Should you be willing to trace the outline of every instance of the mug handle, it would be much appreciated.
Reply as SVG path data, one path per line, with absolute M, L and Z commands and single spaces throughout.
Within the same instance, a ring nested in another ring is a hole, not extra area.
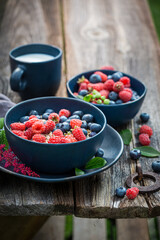
M 27 83 L 23 78 L 25 70 L 20 66 L 18 66 L 12 73 L 10 78 L 10 82 L 11 88 L 13 91 L 24 91 L 26 88 Z

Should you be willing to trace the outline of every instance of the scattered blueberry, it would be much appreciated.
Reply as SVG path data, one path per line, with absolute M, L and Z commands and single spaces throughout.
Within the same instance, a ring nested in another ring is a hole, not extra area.
M 140 117 L 141 121 L 145 123 L 149 120 L 150 116 L 148 113 L 141 113 Z
M 119 81 L 120 78 L 124 76 L 123 75 L 121 72 L 117 72 L 113 74 L 112 73 L 112 78 L 115 82 Z
M 52 109 L 47 109 L 46 108 L 45 113 L 49 113 L 50 114 L 56 112 Z
M 49 113 L 45 113 L 42 115 L 42 119 L 48 120 L 48 118 L 50 114 Z
M 65 116 L 61 116 L 60 119 L 60 123 L 62 123 L 66 121 L 67 119 L 67 117 Z
M 83 128 L 87 129 L 88 125 L 86 121 L 84 120 L 82 120 L 82 123 L 81 128 Z
M 118 101 L 117 99 L 115 103 L 118 104 L 122 104 L 124 102 L 120 99 L 118 99 Z
M 159 173 L 160 173 L 160 161 L 155 161 L 153 162 L 152 163 L 152 168 L 154 172 Z
M 108 75 L 107 77 L 108 81 L 110 79 L 112 79 L 112 75 Z
M 24 116 L 20 118 L 20 122 L 23 123 L 29 120 L 29 116 Z
M 141 151 L 138 149 L 134 149 L 130 151 L 130 155 L 131 159 L 136 160 L 138 160 L 141 156 Z
M 116 104 L 114 100 L 113 102 L 112 99 L 109 103 L 109 105 L 113 105 Z
M 86 129 L 84 128 L 82 128 L 82 130 L 85 136 L 87 136 L 88 133 Z
M 116 101 L 118 97 L 118 94 L 116 92 L 112 91 L 109 93 L 109 94 L 108 98 L 113 101 Z
M 60 129 L 64 132 L 66 132 L 70 130 L 71 128 L 70 124 L 66 122 L 63 122 Z
M 119 197 L 124 197 L 126 193 L 126 188 L 124 187 L 118 187 L 120 188 L 116 188 L 116 196 Z
M 29 116 L 34 115 L 38 115 L 38 112 L 36 110 L 32 110 L 29 112 Z
M 99 148 L 96 153 L 95 156 L 96 157 L 103 157 L 104 155 L 104 150 L 101 148 Z
M 72 115 L 78 115 L 81 119 L 84 114 L 83 112 L 79 110 L 80 111 L 74 111 Z
M 79 93 L 79 95 L 84 97 L 85 96 L 89 93 L 87 90 L 81 90 Z
M 96 135 L 96 132 L 91 132 L 89 135 L 89 137 L 92 137 Z
M 102 82 L 102 81 L 101 77 L 97 74 L 92 74 L 89 79 L 89 80 L 91 83 L 95 83 Z
M 94 123 L 93 122 L 90 126 L 90 130 L 93 132 L 94 132 L 98 133 L 101 129 L 102 128 L 100 124 Z
M 92 122 L 93 120 L 93 115 L 89 114 L 85 114 L 84 116 L 83 114 L 82 120 L 85 120 L 87 122 Z
M 70 121 L 72 119 L 80 119 L 79 115 L 71 115 L 73 116 L 69 117 Z

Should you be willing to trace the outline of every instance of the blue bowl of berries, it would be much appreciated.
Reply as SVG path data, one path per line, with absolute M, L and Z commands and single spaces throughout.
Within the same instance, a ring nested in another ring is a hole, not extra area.
M 92 71 L 84 72 L 75 76 L 67 82 L 67 88 L 68 96 L 74 98 L 78 98 L 85 101 L 89 102 L 98 107 L 105 115 L 109 124 L 113 126 L 117 126 L 125 124 L 135 117 L 139 110 L 142 104 L 146 94 L 146 88 L 144 84 L 138 80 L 131 76 L 124 73 L 110 70 L 94 70 Z
M 25 163 L 26 165 L 39 172 L 59 174 L 71 171 L 75 168 L 81 168 L 95 155 L 103 140 L 105 132 L 104 132 L 106 125 L 106 119 L 103 113 L 96 107 L 86 102 L 71 98 L 49 97 L 45 97 L 41 98 L 36 98 L 22 102 L 11 108 L 7 113 L 5 117 L 5 130 L 7 139 L 11 148 L 21 161 Z

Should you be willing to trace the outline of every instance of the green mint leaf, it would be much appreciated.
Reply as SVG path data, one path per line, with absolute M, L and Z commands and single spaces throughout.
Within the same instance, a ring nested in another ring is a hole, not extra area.
M 103 158 L 99 157 L 96 157 L 92 159 L 86 164 L 85 169 L 91 169 L 100 168 L 106 165 L 107 161 Z
M 123 129 L 125 130 L 122 130 L 121 129 L 120 134 L 125 145 L 129 145 L 132 139 L 132 134 L 130 130 L 128 129 Z
M 0 133 L 0 144 L 5 144 L 5 149 L 6 151 L 9 147 L 9 145 L 5 134 L 5 130 L 1 130 Z
M 0 129 L 3 129 L 4 125 L 4 118 L 0 118 Z
M 92 97 L 92 95 L 87 95 L 83 97 L 83 100 L 87 102 L 91 102 L 90 101 Z
M 148 146 L 143 146 L 135 148 L 138 149 L 141 151 L 141 155 L 147 157 L 154 157 L 152 158 L 160 156 L 160 152 L 152 147 Z
M 86 174 L 85 173 L 85 172 L 80 169 L 76 168 L 75 169 L 75 175 L 78 176 Z

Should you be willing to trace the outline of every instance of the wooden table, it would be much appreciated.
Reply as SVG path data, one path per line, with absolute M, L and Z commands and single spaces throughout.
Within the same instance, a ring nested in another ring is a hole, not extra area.
M 148 7 L 146 0 L 134 0 L 130 1 L 126 0 L 87 0 L 64 0 L 60 1 L 56 0 L 36 0 L 32 1 L 18 0 L 3 0 L 0 9 L 0 91 L 10 97 L 13 101 L 17 102 L 21 100 L 16 93 L 10 90 L 9 82 L 10 72 L 8 57 L 8 52 L 13 48 L 20 45 L 34 42 L 47 43 L 59 46 L 63 49 L 63 59 L 62 80 L 57 96 L 66 96 L 65 82 L 76 74 L 86 70 L 95 69 L 103 65 L 112 65 L 117 69 L 132 75 L 141 80 L 146 84 L 148 91 L 145 101 L 141 110 L 143 112 L 148 112 L 151 116 L 151 120 L 148 124 L 153 127 L 154 134 L 152 138 L 151 145 L 160 150 L 160 133 L 159 129 L 160 109 L 159 101 L 160 77 L 160 50 L 159 45 Z M 129 158 L 129 150 L 138 143 L 136 135 L 139 124 L 139 113 L 134 120 L 128 125 L 122 128 L 129 128 L 136 134 L 130 146 L 125 147 L 123 156 L 113 167 L 102 173 L 84 180 L 73 182 L 54 184 L 44 184 L 27 181 L 8 175 L 4 173 L 0 173 L 0 216 L 39 216 L 62 215 L 73 214 L 80 217 L 105 218 L 133 218 L 138 217 L 143 218 L 152 217 L 160 215 L 160 191 L 149 195 L 140 195 L 134 200 L 120 199 L 115 196 L 115 189 L 119 186 L 123 186 L 126 179 L 131 173 L 135 173 L 136 169 L 136 163 Z M 141 158 L 140 162 L 144 171 L 151 170 L 152 159 Z

